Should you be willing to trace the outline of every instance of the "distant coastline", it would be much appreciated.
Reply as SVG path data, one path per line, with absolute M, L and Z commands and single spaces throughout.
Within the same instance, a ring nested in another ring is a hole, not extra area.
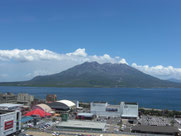
M 153 88 L 148 90 L 144 88 L 77 88 L 73 88 L 45 87 L 29 87 L 7 86 L 0 86 L 0 93 L 10 92 L 15 94 L 20 93 L 28 93 L 38 98 L 45 98 L 47 94 L 53 93 L 57 95 L 58 99 L 66 99 L 75 101 L 78 100 L 84 102 L 101 101 L 108 102 L 111 104 L 117 104 L 121 102 L 119 101 L 132 102 L 138 102 L 140 108 L 141 107 L 142 107 L 154 109 L 162 109 L 175 110 L 179 111 L 181 110 L 180 106 L 181 100 L 180 98 L 181 94 L 181 89 L 179 88 Z

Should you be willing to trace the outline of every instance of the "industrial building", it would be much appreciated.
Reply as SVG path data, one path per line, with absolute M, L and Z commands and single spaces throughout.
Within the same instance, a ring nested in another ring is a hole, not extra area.
M 136 103 L 131 103 L 121 102 L 120 105 L 111 105 L 106 102 L 104 103 L 93 103 L 92 101 L 90 108 L 91 113 L 92 113 L 98 116 L 113 117 L 115 117 L 130 118 L 137 119 L 138 117 L 138 104 Z
M 0 126 L 1 124 L 0 131 L 0 136 L 6 136 L 11 134 L 15 134 L 19 132 L 20 132 L 21 128 L 21 111 L 19 109 L 21 108 L 16 104 L 11 104 L 7 103 L 9 104 L 0 104 Z
M 85 130 L 89 130 L 100 131 L 104 131 L 106 127 L 106 123 L 89 121 L 85 121 L 73 120 L 69 120 L 65 122 L 60 122 L 56 127 L 56 128 L 65 129 L 72 129 Z

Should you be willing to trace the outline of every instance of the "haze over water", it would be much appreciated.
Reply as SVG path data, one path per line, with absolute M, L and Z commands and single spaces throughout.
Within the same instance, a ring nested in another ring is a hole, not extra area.
M 177 110 L 181 111 L 181 89 L 177 88 L 160 89 L 154 89 L 134 88 L 64 88 L 44 87 L 12 87 L 0 86 L 0 92 L 2 93 L 9 92 L 17 94 L 18 93 L 28 93 L 33 95 L 37 98 L 40 98 L 45 99 L 46 95 L 49 94 L 56 94 L 58 99 L 66 99 L 76 101 L 78 100 L 84 102 L 91 102 L 95 101 L 100 102 L 108 102 L 112 104 L 119 104 L 120 101 L 133 102 L 138 102 L 139 106 L 139 107 L 152 108 L 162 109 Z

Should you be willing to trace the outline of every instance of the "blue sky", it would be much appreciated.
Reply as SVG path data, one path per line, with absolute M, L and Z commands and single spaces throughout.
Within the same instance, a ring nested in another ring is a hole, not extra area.
M 23 50 L 28 49 L 42 50 L 45 49 L 58 54 L 64 54 L 73 52 L 78 49 L 86 49 L 85 52 L 90 56 L 102 56 L 106 54 L 113 58 L 118 56 L 127 60 L 128 64 L 137 63 L 136 67 L 145 72 L 142 68 L 146 65 L 154 68 L 159 65 L 166 67 L 171 66 L 179 71 L 181 66 L 181 52 L 181 1 L 179 0 L 110 0 L 53 0 L 6 0 L 4 1 L 0 1 L 0 49 L 3 52 L 0 56 L 3 56 L 4 50 L 8 50 L 11 51 L 15 49 Z M 11 58 L 8 62 L 3 60 L 0 64 L 2 69 L 12 65 L 16 70 L 19 67 L 12 64 L 20 64 Z M 14 78 L 7 77 L 1 80 L 18 80 L 19 76 L 14 76 Z M 14 72 L 14 71 L 10 69 L 11 72 L 4 71 L 0 71 L 1 74 L 7 75 Z M 23 80 L 23 74 L 33 72 L 33 70 L 22 73 L 21 79 Z M 22 63 L 23 67 L 28 65 L 26 63 Z M 49 73 L 59 72 L 55 70 Z M 61 69 L 69 68 L 67 67 Z

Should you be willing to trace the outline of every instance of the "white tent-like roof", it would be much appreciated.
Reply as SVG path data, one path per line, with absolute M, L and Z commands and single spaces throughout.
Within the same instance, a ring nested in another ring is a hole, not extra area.
M 52 110 L 48 105 L 44 104 L 37 104 L 39 105 L 35 105 L 41 108 L 46 112 L 51 113 L 52 111 Z
M 62 103 L 66 105 L 71 108 L 75 106 L 76 106 L 74 102 L 67 100 L 58 100 L 60 101 L 56 101 Z

